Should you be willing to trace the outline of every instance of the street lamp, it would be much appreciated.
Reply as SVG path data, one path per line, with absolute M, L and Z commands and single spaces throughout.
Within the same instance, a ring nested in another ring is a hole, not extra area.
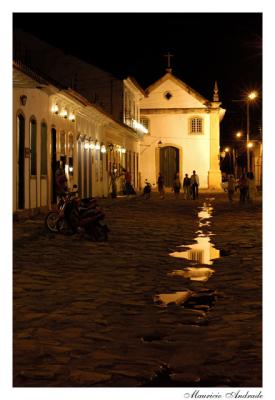
M 247 172 L 249 172 L 250 168 L 250 148 L 253 146 L 249 146 L 250 138 L 250 126 L 249 113 L 249 109 L 250 101 L 252 101 L 257 97 L 257 93 L 255 92 L 251 92 L 247 97 L 247 136 L 246 140 L 247 144 Z

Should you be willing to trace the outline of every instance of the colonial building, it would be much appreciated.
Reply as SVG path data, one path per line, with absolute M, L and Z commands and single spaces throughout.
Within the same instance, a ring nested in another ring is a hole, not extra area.
M 201 188 L 220 189 L 221 181 L 221 175 L 219 163 L 220 143 L 220 124 L 225 112 L 220 106 L 217 83 L 215 83 L 213 101 L 209 101 L 172 74 L 172 70 L 168 67 L 166 74 L 146 90 L 146 95 L 141 101 L 140 106 L 141 120 L 150 132 L 141 139 L 140 152 L 140 162 L 141 181 L 148 179 L 152 184 L 156 183 L 160 171 L 164 176 L 166 186 L 171 187 L 175 173 L 179 171 L 182 182 L 185 173 L 191 174 L 194 169 L 199 176 Z
M 49 208 L 56 200 L 54 173 L 56 169 L 57 161 L 62 161 L 66 171 L 69 187 L 76 183 L 82 196 L 106 196 L 111 192 L 110 181 L 110 173 L 114 171 L 120 172 L 123 168 L 127 168 L 133 176 L 133 184 L 137 189 L 138 183 L 139 159 L 139 142 L 140 134 L 132 128 L 116 121 L 107 113 L 73 90 L 54 85 L 44 78 L 21 64 L 13 63 L 13 170 L 14 174 L 13 185 L 13 210 Z

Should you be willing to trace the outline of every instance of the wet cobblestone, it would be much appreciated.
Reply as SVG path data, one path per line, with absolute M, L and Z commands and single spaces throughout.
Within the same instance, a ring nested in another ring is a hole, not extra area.
M 111 231 L 108 242 L 93 242 L 76 236 L 55 235 L 45 231 L 42 217 L 14 223 L 14 282 L 14 339 L 13 346 L 14 368 L 14 386 L 33 387 L 87 387 L 188 386 L 229 386 L 250 387 L 261 386 L 261 344 L 262 312 L 261 303 L 262 265 L 261 206 L 259 202 L 241 207 L 236 201 L 230 208 L 225 194 L 203 194 L 197 202 L 173 198 L 172 194 L 161 201 L 155 193 L 149 201 L 140 197 L 99 200 L 106 213 L 106 220 Z M 172 271 L 190 267 L 191 261 L 169 256 L 170 252 L 179 251 L 177 246 L 191 244 L 199 228 L 198 209 L 208 197 L 216 197 L 210 202 L 213 208 L 210 229 L 212 233 L 211 240 L 221 252 L 221 258 L 214 260 L 210 268 L 216 271 L 206 282 L 194 281 L 178 276 L 171 276 Z M 154 301 L 154 296 L 161 293 L 174 293 L 188 290 L 195 292 L 209 290 L 218 294 L 211 307 L 188 308 L 173 304 L 160 308 Z

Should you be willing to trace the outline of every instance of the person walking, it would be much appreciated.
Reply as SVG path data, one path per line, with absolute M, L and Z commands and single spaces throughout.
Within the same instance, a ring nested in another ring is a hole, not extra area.
M 160 198 L 163 199 L 164 199 L 165 195 L 164 186 L 164 177 L 161 173 L 160 171 L 157 183 L 158 185 L 158 190 L 160 194 Z
M 191 174 L 190 182 L 192 194 L 193 201 L 194 200 L 197 198 L 198 198 L 198 194 L 199 180 L 199 176 L 197 175 L 195 170 L 194 169 L 192 176 Z
M 190 198 L 191 193 L 190 192 L 190 178 L 189 178 L 187 173 L 186 172 L 183 182 L 184 198 L 185 200 L 189 200 Z
M 175 194 L 175 197 L 178 198 L 179 196 L 181 185 L 180 181 L 179 172 L 177 172 L 174 177 L 173 189 Z
M 228 180 L 228 185 L 227 190 L 229 203 L 231 204 L 233 202 L 233 198 L 235 191 L 236 183 L 235 179 L 233 175 L 229 175 Z

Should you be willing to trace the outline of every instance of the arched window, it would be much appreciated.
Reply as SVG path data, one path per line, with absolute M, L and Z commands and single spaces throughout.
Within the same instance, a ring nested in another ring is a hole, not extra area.
M 44 123 L 42 123 L 41 126 L 41 175 L 47 175 L 47 125 Z
M 37 158 L 37 148 L 36 150 L 37 144 L 37 124 L 35 119 L 33 117 L 30 122 L 30 163 L 31 175 L 36 175 L 37 173 L 37 162 L 36 164 Z
M 203 132 L 203 119 L 199 117 L 195 117 L 190 120 L 190 133 L 193 134 L 202 134 Z

